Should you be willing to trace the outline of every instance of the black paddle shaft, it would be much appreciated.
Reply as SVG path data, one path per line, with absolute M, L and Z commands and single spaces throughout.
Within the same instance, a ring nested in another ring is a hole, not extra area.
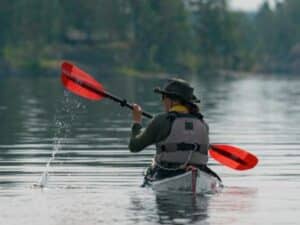
M 68 78 L 69 79 L 77 83 L 81 86 L 104 97 L 110 98 L 112 100 L 116 102 L 120 103 L 120 104 L 123 108 L 124 106 L 133 110 L 133 105 L 128 103 L 126 99 L 122 99 L 119 97 L 113 95 L 108 92 L 104 91 L 105 90 L 100 90 L 87 83 L 81 81 L 67 74 L 66 74 Z M 153 118 L 153 116 L 149 113 L 142 111 L 142 115 L 148 118 Z
M 126 99 L 122 99 L 107 92 L 103 92 L 104 96 L 111 99 L 112 100 L 117 102 L 120 103 L 120 104 L 123 108 L 124 106 L 131 109 L 132 111 L 133 109 L 133 105 L 128 103 Z M 150 113 L 142 111 L 142 115 L 146 117 L 152 119 L 150 118 L 154 118 L 153 117 Z

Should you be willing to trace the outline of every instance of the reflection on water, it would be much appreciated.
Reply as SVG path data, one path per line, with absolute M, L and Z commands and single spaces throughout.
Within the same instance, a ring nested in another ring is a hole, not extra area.
M 260 164 L 252 170 L 241 172 L 231 170 L 210 159 L 209 165 L 223 178 L 225 187 L 221 193 L 205 196 L 196 196 L 184 194 L 158 194 L 149 189 L 140 188 L 143 170 L 151 161 L 154 150 L 153 146 L 137 154 L 130 153 L 127 147 L 130 128 L 130 112 L 107 100 L 99 102 L 89 102 L 65 92 L 57 79 L 47 78 L 29 79 L 11 78 L 0 81 L 0 224 L 22 224 L 26 225 L 45 224 L 144 224 L 255 224 L 259 221 L 264 224 L 298 224 L 295 216 L 300 207 L 300 173 L 299 153 L 300 143 L 300 107 L 298 103 L 300 95 L 300 80 L 293 78 L 288 79 L 256 77 L 236 79 L 220 78 L 205 80 L 194 77 L 191 80 L 202 100 L 201 109 L 209 123 L 212 143 L 229 143 L 249 150 L 260 158 Z M 157 113 L 162 109 L 158 97 L 152 91 L 153 87 L 161 85 L 162 80 L 139 79 L 112 77 L 101 80 L 113 93 L 139 103 L 150 113 Z M 31 188 L 37 182 L 47 187 L 43 189 Z
M 156 197 L 157 212 L 159 217 L 159 222 L 162 224 L 172 223 L 173 224 L 189 224 L 193 223 L 197 221 L 199 222 L 205 220 L 208 216 L 207 210 L 209 202 L 209 197 L 205 196 L 199 196 L 179 194 L 166 194 L 162 196 L 158 194 Z

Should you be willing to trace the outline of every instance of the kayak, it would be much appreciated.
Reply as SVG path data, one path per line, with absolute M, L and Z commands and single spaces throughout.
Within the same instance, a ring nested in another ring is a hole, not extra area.
M 159 180 L 147 180 L 146 186 L 150 187 L 155 191 L 162 192 L 166 191 L 177 192 L 188 192 L 196 194 L 216 193 L 216 192 L 220 191 L 223 186 L 222 181 L 216 176 L 212 174 L 206 172 L 199 169 L 194 168 L 194 169 L 188 171 L 182 174 Z

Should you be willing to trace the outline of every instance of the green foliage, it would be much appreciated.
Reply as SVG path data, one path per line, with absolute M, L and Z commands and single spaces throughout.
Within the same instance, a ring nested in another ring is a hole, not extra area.
M 4 59 L 11 67 L 16 68 L 20 68 L 31 71 L 33 73 L 35 73 L 41 70 L 40 62 L 41 58 L 41 52 L 40 52 L 36 43 L 32 43 L 28 42 L 28 43 L 21 45 L 9 45 L 3 48 L 3 57 Z
M 38 71 L 50 62 L 58 61 L 62 58 L 92 64 L 104 70 L 125 71 L 125 74 L 140 70 L 145 71 L 180 73 L 195 73 L 202 70 L 217 70 L 221 69 L 234 70 L 285 71 L 297 71 L 300 64 L 300 0 L 287 0 L 277 3 L 276 7 L 272 8 L 266 3 L 255 13 L 232 12 L 228 9 L 226 0 L 201 0 L 195 1 L 177 0 L 42 0 L 0 0 L 0 65 L 7 65 L 14 70 L 26 68 Z
M 255 18 L 255 28 L 256 26 L 255 36 L 257 39 L 257 45 L 254 47 L 257 58 L 260 63 L 260 68 L 265 71 L 291 72 L 291 51 L 296 45 L 300 43 L 300 34 L 299 30 L 300 22 L 300 2 L 297 0 L 287 0 L 283 2 L 278 2 L 275 9 L 271 9 L 267 2 L 261 7 Z
M 162 1 L 152 0 L 133 0 L 131 3 L 132 9 L 134 43 L 133 52 L 136 59 L 136 65 L 142 69 L 157 68 L 165 69 L 171 71 L 185 67 L 185 61 L 183 56 L 189 49 L 190 33 L 191 29 L 187 19 L 186 11 L 184 9 L 182 0 L 166 0 Z

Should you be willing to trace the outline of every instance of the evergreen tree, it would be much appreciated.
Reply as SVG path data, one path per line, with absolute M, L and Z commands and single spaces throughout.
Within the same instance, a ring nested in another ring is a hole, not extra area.
M 195 22 L 194 27 L 196 35 L 196 39 L 198 44 L 198 53 L 200 56 L 201 61 L 200 62 L 201 67 L 214 68 L 227 67 L 229 63 L 230 65 L 232 60 L 230 59 L 234 53 L 235 45 L 233 37 L 233 22 L 231 18 L 227 9 L 227 5 L 225 0 L 199 0 L 197 10 L 194 15 L 195 17 Z
M 181 0 L 166 0 L 162 1 L 152 0 L 131 0 L 133 13 L 133 21 L 134 41 L 135 45 L 134 50 L 138 67 L 143 68 L 151 67 L 149 68 L 163 68 L 172 71 L 176 69 L 185 67 L 184 57 L 189 48 L 190 40 L 190 30 L 183 4 Z

